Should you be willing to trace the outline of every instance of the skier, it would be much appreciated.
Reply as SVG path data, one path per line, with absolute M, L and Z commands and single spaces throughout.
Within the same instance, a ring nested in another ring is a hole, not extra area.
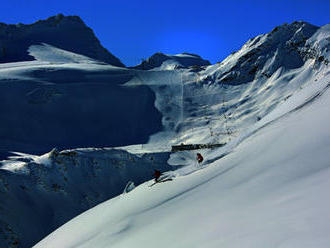
M 161 172 L 158 170 L 154 170 L 154 175 L 155 179 L 154 177 L 156 183 L 159 182 L 159 179 L 161 175 Z
M 203 156 L 199 153 L 198 152 L 196 158 L 199 164 L 203 162 L 204 159 Z
M 158 183 L 162 183 L 166 182 L 174 180 L 173 179 L 173 177 L 170 177 L 172 176 L 165 173 L 165 175 L 164 175 L 158 170 L 154 170 L 154 178 L 155 182 L 152 184 L 148 186 L 151 187 L 156 184 Z

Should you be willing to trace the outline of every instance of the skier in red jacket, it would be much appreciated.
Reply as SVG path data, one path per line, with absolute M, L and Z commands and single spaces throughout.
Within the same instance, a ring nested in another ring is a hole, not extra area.
M 199 164 L 203 162 L 204 159 L 203 156 L 199 153 L 198 152 L 196 158 Z
M 161 172 L 158 170 L 154 170 L 154 176 L 155 182 L 158 182 L 161 175 Z

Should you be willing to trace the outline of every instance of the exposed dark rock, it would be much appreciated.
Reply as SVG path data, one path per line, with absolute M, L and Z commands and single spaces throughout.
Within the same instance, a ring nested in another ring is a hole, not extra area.
M 77 16 L 65 16 L 60 14 L 44 20 L 40 20 L 32 24 L 9 24 L 0 23 L 0 63 L 34 60 L 34 58 L 29 55 L 27 51 L 30 46 L 35 44 L 46 43 L 62 49 L 90 57 L 91 58 L 116 66 L 124 67 L 120 60 L 110 53 L 102 46 L 92 30 Z

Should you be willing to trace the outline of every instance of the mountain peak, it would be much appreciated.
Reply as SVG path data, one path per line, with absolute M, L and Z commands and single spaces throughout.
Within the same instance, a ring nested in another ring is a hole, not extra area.
M 302 38 L 311 37 L 316 31 L 319 27 L 313 25 L 303 21 L 295 21 L 291 23 L 290 24 L 286 23 L 283 24 L 274 28 L 271 32 L 267 34 L 269 38 L 270 37 L 275 38 L 279 40 L 290 39 L 295 39 L 299 38 L 296 36 L 300 36 L 300 38 Z
M 318 28 L 318 27 L 307 22 L 303 21 L 295 21 L 291 23 L 284 23 L 281 25 L 275 27 L 270 33 L 274 33 L 278 31 L 289 30 L 296 30 L 296 31 L 301 28 L 305 28 L 310 29 Z
M 146 70 L 149 70 L 158 67 L 159 67 L 163 69 L 186 68 L 192 66 L 205 66 L 210 65 L 209 61 L 205 60 L 198 55 L 186 52 L 174 55 L 169 55 L 158 52 L 158 53 L 153 54 L 152 56 L 145 60 L 140 64 L 132 68 Z
M 72 25 L 74 24 L 83 26 L 88 28 L 82 19 L 78 16 L 74 15 L 70 15 L 66 16 L 60 13 L 58 14 L 50 17 L 44 20 L 39 20 L 32 24 L 29 25 L 43 24 L 64 25 L 62 24 L 66 25 L 70 24 Z
M 110 53 L 102 46 L 92 30 L 88 27 L 79 16 L 65 16 L 62 14 L 58 14 L 58 15 L 50 17 L 44 20 L 40 20 L 31 24 L 8 24 L 0 23 L 0 63 L 33 60 L 33 57 L 29 56 L 28 49 L 31 45 L 39 45 L 43 42 L 61 49 L 80 54 L 102 62 L 117 66 L 124 67 L 120 60 Z
M 300 21 L 296 21 L 289 24 L 286 23 L 276 27 L 270 32 L 266 34 L 259 35 L 247 41 L 239 51 L 233 53 L 220 63 L 217 77 L 224 82 L 231 84 L 240 84 L 250 82 L 256 77 L 262 76 L 266 77 L 270 77 L 275 71 L 281 67 L 284 69 L 293 69 L 302 66 L 307 58 L 303 52 L 307 40 L 320 28 L 306 22 Z

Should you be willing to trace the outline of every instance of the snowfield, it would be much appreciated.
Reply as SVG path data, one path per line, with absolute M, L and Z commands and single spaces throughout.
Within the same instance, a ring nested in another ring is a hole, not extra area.
M 253 104 L 244 105 L 261 118 L 247 118 L 243 115 L 231 121 L 235 124 L 236 136 L 228 139 L 226 146 L 210 151 L 202 151 L 207 161 L 199 167 L 193 161 L 196 152 L 173 153 L 168 163 L 175 165 L 186 163 L 186 166 L 173 172 L 174 180 L 149 187 L 153 182 L 148 181 L 140 185 L 130 192 L 113 198 L 78 216 L 48 236 L 34 247 L 52 248 L 59 247 L 203 247 L 329 247 L 330 217 L 329 213 L 330 203 L 327 196 L 330 185 L 330 129 L 328 124 L 330 120 L 329 110 L 330 102 L 330 73 L 328 64 L 318 64 L 315 59 L 307 59 L 301 67 L 288 69 L 280 68 L 269 78 L 253 82 L 238 89 L 233 86 L 228 88 L 230 97 L 237 99 L 244 98 L 247 92 L 255 94 Z M 181 140 L 200 142 L 212 139 L 207 133 L 210 126 L 216 130 L 216 123 L 209 119 L 208 126 L 187 124 L 175 131 Z M 329 59 L 329 43 L 323 43 L 324 37 L 329 37 L 328 27 L 324 27 L 308 40 L 314 46 L 321 45 L 322 56 Z M 167 115 L 174 120 L 176 129 L 189 118 L 189 112 L 183 106 Z M 207 97 L 209 108 L 199 112 L 201 116 L 207 113 L 216 118 L 216 112 L 207 112 L 216 109 L 219 103 Z M 275 89 L 269 94 L 263 93 L 263 88 L 271 83 Z M 180 91 L 171 87 L 167 92 L 171 92 L 179 99 Z M 160 143 L 164 135 L 154 139 Z M 187 73 L 182 76 L 189 78 L 191 74 Z M 132 152 L 138 148 L 128 147 Z M 235 90 L 241 91 L 235 96 Z M 183 87 L 190 85 L 188 81 Z M 194 116 L 198 122 L 198 114 Z M 198 93 L 203 94 L 202 88 Z
M 0 162 L 0 200 L 0 230 L 5 234 L 0 240 L 0 246 L 48 248 L 161 247 L 248 247 L 252 248 L 330 247 L 330 202 L 327 195 L 330 184 L 330 130 L 329 126 L 330 86 L 330 24 L 320 28 L 304 22 L 295 22 L 277 27 L 269 33 L 252 38 L 239 50 L 220 63 L 213 65 L 195 54 L 168 55 L 157 53 L 136 67 L 128 68 L 117 67 L 47 43 L 30 46 L 28 50 L 34 61 L 0 64 L 0 81 L 4 94 L 10 92 L 17 98 L 14 106 L 9 98 L 4 101 L 3 136 L 7 138 L 0 143 L 0 147 L 16 151 L 13 155 Z M 181 144 L 224 144 L 218 148 L 195 151 L 171 152 L 171 146 Z M 174 180 L 153 185 L 152 174 L 154 169 L 159 169 Z M 205 159 L 201 165 L 196 162 L 196 152 L 201 152 Z M 43 151 L 44 155 L 30 155 L 28 151 Z M 25 118 L 30 118 L 22 127 L 16 123 Z M 38 129 L 34 123 L 48 123 Z M 50 150 L 54 145 L 66 150 Z M 116 147 L 107 148 L 106 143 Z
M 152 182 L 148 181 L 127 194 L 122 195 L 103 203 L 65 224 L 34 247 L 142 247 L 193 247 L 251 247 L 328 247 L 330 243 L 329 233 L 330 225 L 328 190 L 330 186 L 330 166 L 329 161 L 330 143 L 329 114 L 330 92 L 326 91 L 310 105 L 291 113 L 256 132 L 238 146 L 228 155 L 187 176 L 179 176 L 172 181 L 148 187 Z M 216 152 L 216 156 L 222 154 L 220 149 Z M 321 88 L 323 82 L 317 82 Z M 330 82 L 329 73 L 326 80 Z

